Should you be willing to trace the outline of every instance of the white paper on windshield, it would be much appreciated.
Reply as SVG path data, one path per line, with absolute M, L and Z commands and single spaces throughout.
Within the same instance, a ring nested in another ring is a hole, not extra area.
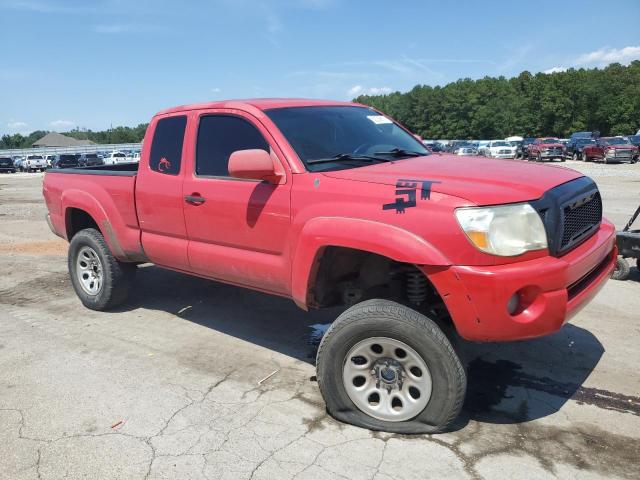
M 375 124 L 379 125 L 382 124 L 391 124 L 392 122 L 391 120 L 386 117 L 382 115 L 371 115 L 366 117 Z

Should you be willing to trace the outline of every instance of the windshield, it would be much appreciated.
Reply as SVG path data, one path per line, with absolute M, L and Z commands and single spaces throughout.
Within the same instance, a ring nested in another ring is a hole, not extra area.
M 86 154 L 85 157 L 88 158 L 98 158 L 97 154 Z
M 69 155 L 60 155 L 59 161 L 75 161 L 77 156 L 68 154 Z
M 423 155 L 429 155 L 428 151 L 422 143 L 405 130 L 386 117 L 368 108 L 352 106 L 311 106 L 305 107 L 281 108 L 265 111 L 284 135 L 309 170 L 330 170 L 359 167 L 369 164 L 353 160 L 322 163 L 308 163 L 314 160 L 328 159 L 345 154 L 354 157 L 373 156 L 381 159 L 396 160 L 410 157 L 411 153 L 405 156 L 402 152 L 413 152 Z M 393 155 L 386 153 L 398 149 Z
M 555 138 L 546 138 L 540 140 L 540 144 L 556 144 L 560 142 Z
M 577 139 L 576 141 L 576 145 L 583 145 L 592 144 L 596 143 L 594 139 Z
M 604 139 L 604 143 L 608 145 L 625 145 L 629 143 L 626 139 L 622 138 L 607 138 L 609 139 Z
M 121 153 L 117 153 L 113 154 L 113 157 L 126 157 L 125 154 Z
M 36 160 L 43 159 L 43 157 L 38 155 L 32 155 L 27 157 L 28 160 Z
M 513 146 L 508 142 L 504 141 L 495 141 L 497 142 L 492 142 L 491 145 L 493 147 L 509 147 Z

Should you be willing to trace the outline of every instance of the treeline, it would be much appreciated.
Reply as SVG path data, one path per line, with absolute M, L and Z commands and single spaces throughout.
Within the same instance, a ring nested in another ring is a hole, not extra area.
M 66 132 L 60 132 L 64 135 L 81 140 L 90 140 L 99 144 L 122 143 L 137 143 L 142 141 L 148 124 L 144 123 L 134 127 L 127 127 L 121 126 L 103 131 L 82 130 L 76 129 Z M 33 132 L 26 136 L 18 133 L 11 135 L 5 135 L 0 138 L 0 149 L 26 148 L 30 148 L 32 144 L 50 132 L 42 130 L 38 130 Z
M 406 93 L 397 92 L 386 95 L 356 97 L 356 101 L 370 105 L 390 115 L 418 134 L 431 139 L 487 139 L 504 138 L 511 135 L 568 137 L 574 131 L 600 131 L 602 135 L 621 135 L 635 133 L 640 127 L 640 61 L 635 61 L 628 66 L 612 64 L 602 69 L 573 69 L 551 74 L 523 72 L 515 78 L 487 77 L 478 80 L 464 79 L 442 86 L 419 85 Z

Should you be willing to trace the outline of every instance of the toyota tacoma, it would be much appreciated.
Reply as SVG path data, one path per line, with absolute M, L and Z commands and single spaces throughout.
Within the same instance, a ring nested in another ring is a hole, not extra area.
M 340 307 L 344 309 L 322 338 L 316 361 L 318 383 L 329 413 L 339 420 L 371 429 L 402 433 L 433 433 L 448 430 L 462 408 L 467 384 L 466 371 L 457 351 L 457 339 L 488 342 L 528 339 L 554 333 L 594 297 L 610 276 L 616 260 L 615 227 L 602 216 L 602 202 L 597 186 L 591 179 L 571 169 L 507 160 L 430 153 L 410 131 L 377 110 L 355 103 L 288 99 L 239 100 L 175 107 L 156 114 L 148 126 L 139 163 L 48 170 L 43 185 L 51 231 L 69 241 L 68 267 L 73 288 L 84 305 L 93 310 L 110 310 L 126 300 L 138 264 L 150 262 L 166 268 L 290 298 L 302 309 Z

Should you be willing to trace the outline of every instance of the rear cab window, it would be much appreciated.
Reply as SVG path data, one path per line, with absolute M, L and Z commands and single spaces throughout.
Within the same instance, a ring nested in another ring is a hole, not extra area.
M 157 121 L 152 142 L 149 163 L 151 170 L 160 173 L 172 175 L 176 175 L 180 172 L 185 131 L 187 122 L 187 117 L 183 115 L 164 118 Z

